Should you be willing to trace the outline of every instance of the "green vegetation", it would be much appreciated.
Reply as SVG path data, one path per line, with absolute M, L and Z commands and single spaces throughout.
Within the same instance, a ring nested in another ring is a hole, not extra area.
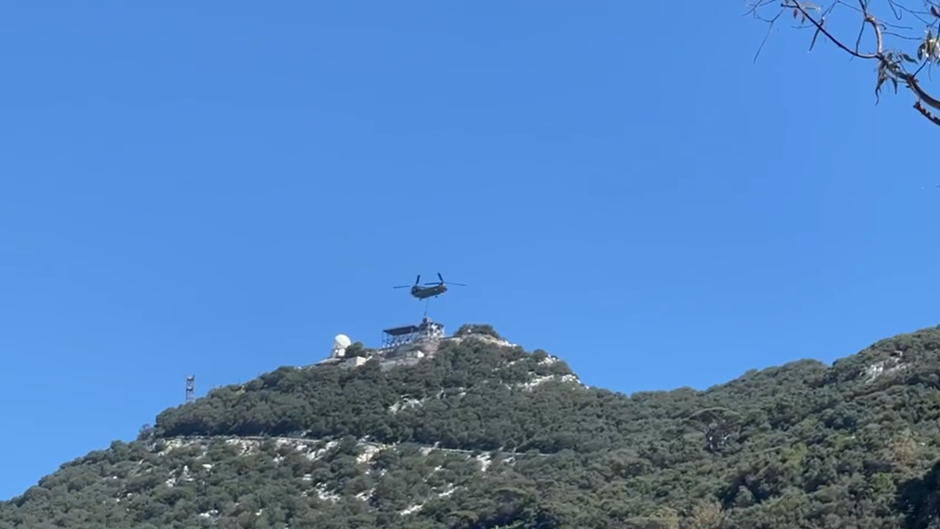
M 445 343 L 434 357 L 414 366 L 386 369 L 374 358 L 359 367 L 282 368 L 243 385 L 220 388 L 193 403 L 164 411 L 130 443 L 119 442 L 69 463 L 10 502 L 0 502 L 0 529 L 95 528 L 420 528 L 624 528 L 647 529 L 894 528 L 926 529 L 940 523 L 940 505 L 935 498 L 940 482 L 940 327 L 886 339 L 829 367 L 808 359 L 757 372 L 705 391 L 682 389 L 626 395 L 580 385 L 565 363 L 546 354 L 474 339 Z
M 462 337 L 474 334 L 491 336 L 497 339 L 502 339 L 502 337 L 490 324 L 464 324 L 453 334 L 457 337 Z
M 355 342 L 346 348 L 344 352 L 344 357 L 348 358 L 357 357 L 365 357 L 372 353 L 371 349 L 366 348 L 362 342 Z

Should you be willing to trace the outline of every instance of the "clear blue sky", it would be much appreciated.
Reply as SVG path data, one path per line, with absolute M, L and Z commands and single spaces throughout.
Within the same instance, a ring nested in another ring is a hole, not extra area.
M 84 2 L 82 7 L 21 2 L 5 7 L 0 27 L 0 340 L 6 396 L 0 409 L 0 498 L 13 497 L 64 462 L 119 439 L 129 440 L 160 411 L 183 401 L 185 375 L 195 373 L 200 396 L 212 386 L 240 382 L 283 365 L 305 364 L 323 358 L 338 331 L 374 345 L 384 327 L 416 321 L 424 306 L 391 286 L 436 273 L 468 284 L 431 303 L 431 316 L 453 328 L 464 322 L 489 322 L 514 342 L 563 356 L 586 383 L 626 392 L 717 384 L 756 368 L 808 357 L 829 361 L 856 352 L 879 338 L 936 324 L 939 183 L 915 157 L 940 139 L 940 132 L 912 111 L 909 94 L 887 95 L 875 106 L 873 68 L 822 45 L 808 55 L 809 33 L 776 31 L 757 63 L 751 62 L 766 26 L 743 16 L 744 2 L 284 2 L 273 4 L 209 1 L 131 7 L 121 2 Z

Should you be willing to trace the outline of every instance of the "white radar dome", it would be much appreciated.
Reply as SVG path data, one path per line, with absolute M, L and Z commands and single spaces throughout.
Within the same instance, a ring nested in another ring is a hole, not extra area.
M 339 349 L 345 349 L 351 345 L 351 341 L 349 337 L 343 334 L 338 334 L 334 339 L 334 348 Z

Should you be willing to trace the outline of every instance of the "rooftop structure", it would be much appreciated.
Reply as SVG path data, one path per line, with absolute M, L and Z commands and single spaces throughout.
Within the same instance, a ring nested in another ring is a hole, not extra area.
M 444 325 L 436 322 L 432 322 L 429 318 L 425 317 L 419 325 L 409 325 L 387 329 L 383 331 L 382 349 L 392 349 L 406 345 L 427 342 L 438 341 L 445 336 Z
M 377 349 L 366 348 L 361 344 L 351 344 L 351 339 L 342 333 L 336 336 L 329 356 L 312 365 L 332 364 L 342 367 L 355 367 L 366 363 L 369 359 L 378 358 L 383 369 L 388 369 L 397 365 L 410 365 L 436 352 L 440 343 L 445 337 L 444 324 L 433 322 L 425 316 L 420 324 L 395 327 L 384 330 L 381 346 Z M 356 350 L 355 354 L 350 353 L 354 347 Z

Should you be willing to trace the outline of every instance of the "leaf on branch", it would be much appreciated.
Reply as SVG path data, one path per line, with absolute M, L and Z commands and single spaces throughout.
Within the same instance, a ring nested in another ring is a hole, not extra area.
M 917 56 L 920 60 L 936 61 L 940 55 L 940 37 L 934 35 L 931 29 L 928 29 L 927 34 L 923 41 L 918 47 Z
M 894 87 L 895 93 L 897 93 L 898 85 L 897 80 L 894 76 L 889 74 L 886 61 L 879 64 L 876 88 L 875 87 L 876 105 L 880 102 L 880 93 L 882 85 L 886 80 L 890 80 Z

